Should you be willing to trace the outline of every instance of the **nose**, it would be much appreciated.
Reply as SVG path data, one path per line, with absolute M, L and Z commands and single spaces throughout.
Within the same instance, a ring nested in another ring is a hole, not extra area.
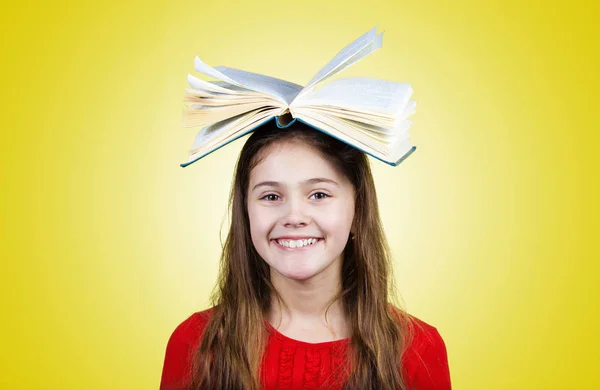
M 306 205 L 301 198 L 287 198 L 289 199 L 284 210 L 284 214 L 282 218 L 282 224 L 286 227 L 301 227 L 305 226 L 310 222 L 310 218 L 307 212 L 308 211 Z

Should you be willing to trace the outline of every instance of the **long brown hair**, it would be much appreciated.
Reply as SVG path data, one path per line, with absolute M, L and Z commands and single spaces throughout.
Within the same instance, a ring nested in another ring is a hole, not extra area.
M 354 240 L 349 240 L 344 250 L 341 279 L 343 287 L 336 299 L 340 299 L 345 313 L 351 324 L 352 333 L 347 365 L 349 369 L 344 389 L 364 389 L 407 390 L 401 374 L 401 355 L 409 340 L 409 317 L 397 304 L 389 250 L 381 224 L 375 187 L 367 156 L 353 147 L 300 123 L 295 123 L 287 129 L 278 129 L 273 122 L 268 122 L 253 133 L 244 145 L 237 162 L 229 202 L 231 224 L 223 247 L 218 282 L 211 296 L 213 311 L 193 360 L 192 389 L 215 390 L 261 389 L 260 369 L 268 335 L 264 320 L 269 310 L 272 296 L 278 296 L 271 283 L 269 265 L 259 256 L 252 243 L 246 203 L 251 170 L 261 161 L 268 146 L 284 141 L 302 142 L 315 148 L 353 183 L 355 193 Z

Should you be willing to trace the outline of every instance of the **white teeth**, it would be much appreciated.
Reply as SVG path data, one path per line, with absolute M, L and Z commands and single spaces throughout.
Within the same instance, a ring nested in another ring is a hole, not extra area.
M 314 244 L 314 243 L 318 242 L 318 239 L 314 238 L 308 238 L 310 239 L 298 240 L 277 240 L 278 243 L 283 246 L 291 248 L 300 248 L 305 246 Z

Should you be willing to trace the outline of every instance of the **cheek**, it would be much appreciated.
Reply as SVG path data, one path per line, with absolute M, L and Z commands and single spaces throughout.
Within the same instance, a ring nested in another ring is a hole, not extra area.
M 272 218 L 269 213 L 264 210 L 259 210 L 250 206 L 248 209 L 249 222 L 250 224 L 250 229 L 253 241 L 257 239 L 261 239 L 268 235 L 272 225 Z
M 350 230 L 354 216 L 353 207 L 346 205 L 339 205 L 341 206 L 330 210 L 326 213 L 322 214 L 319 220 L 319 224 L 328 234 L 342 237 L 346 236 Z

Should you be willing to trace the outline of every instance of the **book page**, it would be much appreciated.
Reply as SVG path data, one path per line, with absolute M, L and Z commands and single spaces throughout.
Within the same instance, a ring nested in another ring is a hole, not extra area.
M 194 66 L 196 71 L 204 74 L 210 77 L 227 82 L 228 83 L 240 87 L 245 88 L 247 87 L 238 82 L 232 79 L 215 69 L 203 62 L 200 58 L 196 56 L 194 62 Z
M 236 94 L 236 90 L 229 89 L 222 85 L 220 85 L 200 79 L 190 74 L 189 73 L 187 79 L 189 86 L 195 90 L 202 91 L 213 94 L 219 93 L 220 94 Z M 248 91 L 254 93 L 256 92 L 250 91 Z
M 347 122 L 349 126 L 354 127 L 371 136 L 378 139 L 383 140 L 390 143 L 394 141 L 399 134 L 409 130 L 412 122 L 408 120 L 401 121 L 397 127 L 390 129 L 377 126 L 370 125 L 363 122 L 346 119 L 337 117 L 339 121 Z
M 212 106 L 217 107 L 234 105 L 252 103 L 262 103 L 266 106 L 271 105 L 279 106 L 281 103 L 269 97 L 261 96 L 231 96 L 225 95 L 225 97 L 221 97 L 213 95 L 203 95 L 202 93 L 198 93 L 194 90 L 189 90 L 192 92 L 187 92 L 187 89 L 184 98 L 185 103 L 199 104 L 205 106 Z
M 193 104 L 189 106 L 185 106 L 183 110 L 183 127 L 189 127 L 204 126 L 216 123 L 243 114 L 262 109 L 276 109 L 282 112 L 285 108 L 283 107 L 267 106 L 262 102 L 254 103 L 247 103 L 232 105 L 216 107 Z
M 364 125 L 363 123 L 339 118 L 336 118 L 336 120 L 347 125 L 349 127 L 355 129 L 379 142 L 385 145 L 390 144 L 396 140 L 398 136 L 398 134 L 387 133 L 373 130 L 377 126 L 372 126 Z
M 384 161 L 388 161 L 387 154 L 380 151 L 376 150 L 369 145 L 355 139 L 340 131 L 337 127 L 333 127 L 322 121 L 316 118 L 306 117 L 298 118 L 314 127 L 319 129 L 333 137 L 338 139 L 360 150 Z
M 382 161 L 394 166 L 404 159 L 415 149 L 411 142 L 408 131 L 399 134 L 396 140 L 390 145 L 382 149 L 381 147 L 374 147 L 379 143 L 363 139 L 359 140 L 351 136 L 345 128 L 342 132 L 339 125 L 332 126 L 321 118 L 315 118 L 308 116 L 301 116 L 299 119 L 310 125 L 322 130 L 332 136 Z
M 343 49 L 328 63 L 320 70 L 302 90 L 299 95 L 302 95 L 312 88 L 317 84 L 321 82 L 358 61 L 382 46 L 382 41 L 383 33 L 378 35 L 376 32 L 377 27 L 375 27 L 348 45 Z
M 248 93 L 225 93 L 211 92 L 204 89 L 199 89 L 185 88 L 184 102 L 196 102 L 205 105 L 226 105 L 260 101 L 265 103 L 265 105 L 272 104 L 279 106 L 283 104 L 281 102 L 270 96 L 254 92 Z
M 196 136 L 190 152 L 190 161 L 213 150 L 226 143 L 231 139 L 237 137 L 239 132 L 253 125 L 257 126 L 261 123 L 269 119 L 276 114 L 276 109 L 261 109 L 233 117 L 203 128 Z
M 407 107 L 414 112 L 414 104 L 408 105 L 412 92 L 412 88 L 410 84 L 394 82 L 370 78 L 352 77 L 332 81 L 318 89 L 311 91 L 292 104 L 292 108 L 315 106 L 333 106 L 356 112 L 369 113 L 376 113 L 396 117 L 401 117 Z
M 227 67 L 221 66 L 214 68 L 227 76 L 238 81 L 247 87 L 275 97 L 287 105 L 293 100 L 302 89 L 302 86 L 277 78 Z
M 215 68 L 211 67 L 196 57 L 194 63 L 196 71 L 217 79 L 237 87 L 254 91 L 271 96 L 287 106 L 302 89 L 302 86 L 283 80 L 272 77 L 223 66 L 219 66 Z
M 364 48 L 358 52 L 353 55 L 346 61 L 340 66 L 331 71 L 326 77 L 316 83 L 311 87 L 306 89 L 304 93 L 307 93 L 326 80 L 334 76 L 356 62 L 365 57 L 377 49 L 381 47 L 381 36 L 377 36 L 378 40 L 372 42 Z
M 348 141 L 352 144 L 356 144 L 358 143 L 365 147 L 384 155 L 386 154 L 388 149 L 385 144 L 378 140 L 371 137 L 358 129 L 351 127 L 349 123 L 340 121 L 335 118 L 313 112 L 300 112 L 298 118 L 309 123 L 316 121 L 320 124 L 316 126 L 331 133 L 335 136 L 341 139 Z
M 317 106 L 310 106 L 295 108 L 293 112 L 295 113 L 303 110 L 307 110 L 332 116 L 339 118 L 360 122 L 365 124 L 379 127 L 383 132 L 387 132 L 395 126 L 395 118 L 387 116 L 381 116 L 376 114 L 359 112 L 348 110 L 333 106 L 321 105 Z

